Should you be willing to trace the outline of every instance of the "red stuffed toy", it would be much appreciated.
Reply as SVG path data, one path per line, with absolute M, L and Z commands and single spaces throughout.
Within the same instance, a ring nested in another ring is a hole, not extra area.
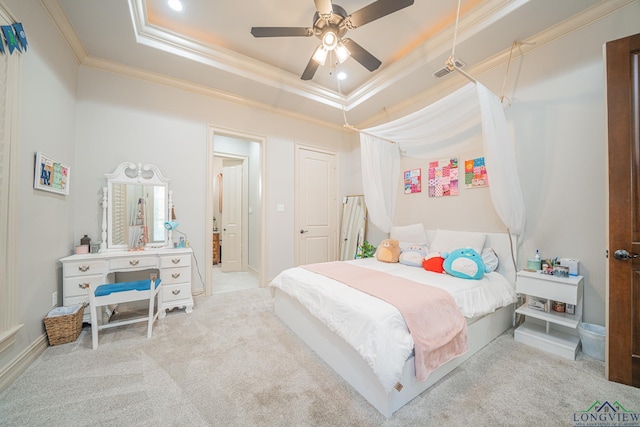
M 422 262 L 422 265 L 425 270 L 440 273 L 444 273 L 443 262 L 444 264 L 444 258 L 438 253 L 433 253 L 426 256 Z

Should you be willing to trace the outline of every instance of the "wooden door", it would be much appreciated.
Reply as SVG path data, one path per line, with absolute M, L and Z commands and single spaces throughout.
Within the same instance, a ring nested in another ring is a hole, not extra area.
M 297 147 L 296 164 L 296 187 L 295 191 L 296 207 L 295 215 L 296 219 L 296 261 L 298 265 L 336 260 L 337 254 L 337 215 L 336 155 L 333 153 L 299 147 Z
M 234 166 L 226 166 L 223 168 L 222 225 L 222 262 L 221 267 L 223 272 L 234 272 L 242 270 L 242 199 L 243 195 L 242 176 L 242 164 Z
M 609 179 L 609 255 L 607 343 L 607 371 L 609 380 L 639 387 L 640 383 L 640 258 L 635 258 L 635 254 L 640 254 L 640 127 L 640 98 L 639 94 L 640 78 L 640 34 L 634 36 L 606 43 Z

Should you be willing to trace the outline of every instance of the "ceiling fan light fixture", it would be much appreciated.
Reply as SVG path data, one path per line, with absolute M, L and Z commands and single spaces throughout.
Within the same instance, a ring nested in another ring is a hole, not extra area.
M 321 65 L 325 64 L 328 53 L 328 52 L 323 45 L 319 45 L 316 49 L 312 57 L 312 59 L 316 62 Z
M 338 43 L 338 38 L 336 34 L 332 31 L 327 31 L 323 34 L 322 39 L 322 43 L 324 48 L 328 51 L 335 49 Z
M 351 53 L 342 42 L 338 42 L 338 43 L 335 50 L 337 58 L 340 64 L 347 60 L 350 57 Z

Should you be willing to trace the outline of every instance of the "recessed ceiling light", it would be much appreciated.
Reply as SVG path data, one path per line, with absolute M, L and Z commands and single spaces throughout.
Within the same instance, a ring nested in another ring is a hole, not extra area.
M 345 80 L 347 78 L 347 74 L 344 72 L 340 72 L 337 74 L 337 78 L 340 80 Z
M 182 0 L 168 0 L 168 5 L 175 11 L 182 11 L 183 9 L 183 5 L 181 1 Z

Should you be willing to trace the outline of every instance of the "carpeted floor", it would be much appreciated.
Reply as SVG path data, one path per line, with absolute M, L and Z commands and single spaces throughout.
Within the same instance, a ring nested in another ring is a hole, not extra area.
M 76 342 L 48 348 L 0 397 L 0 426 L 295 426 L 419 426 L 574 425 L 575 412 L 588 410 L 596 401 L 620 402 L 629 411 L 640 412 L 640 390 L 606 381 L 602 362 L 580 355 L 577 361 L 565 360 L 515 342 L 509 330 L 438 383 L 395 413 L 391 419 L 386 419 L 320 360 L 274 316 L 270 292 L 264 289 L 251 289 L 197 298 L 193 313 L 188 315 L 179 310 L 173 311 L 155 327 L 152 339 L 146 339 L 144 324 L 107 330 L 100 334 L 100 348 L 92 351 L 90 329 L 86 327 Z

